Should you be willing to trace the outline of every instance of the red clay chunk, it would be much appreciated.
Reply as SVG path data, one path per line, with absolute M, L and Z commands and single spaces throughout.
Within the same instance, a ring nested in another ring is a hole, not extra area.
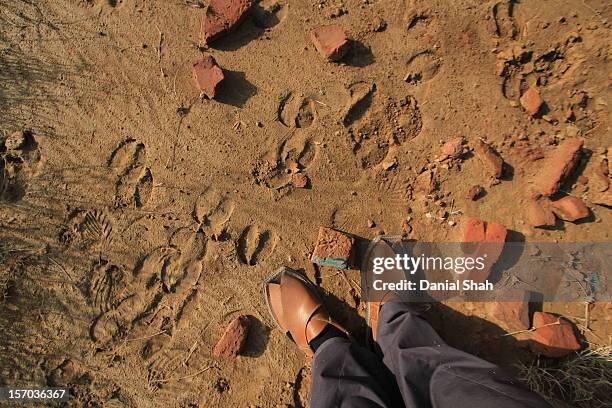
M 537 88 L 529 88 L 520 98 L 520 102 L 522 106 L 526 112 L 533 116 L 538 113 L 543 103 L 543 101 Z
M 489 174 L 495 178 L 500 178 L 502 174 L 503 170 L 503 160 L 499 154 L 489 145 L 480 138 L 476 143 L 476 145 L 474 149 L 477 156 L 482 163 L 485 169 Z
M 589 209 L 581 199 L 571 196 L 567 196 L 552 202 L 552 205 L 555 209 L 555 213 L 563 220 L 572 222 L 589 216 Z
M 502 254 L 507 233 L 507 229 L 503 225 L 495 223 L 490 223 L 477 219 L 471 218 L 466 223 L 463 232 L 462 242 L 467 244 L 463 246 L 464 252 L 469 253 L 473 258 L 484 257 L 484 267 L 481 269 L 474 269 L 462 275 L 461 279 L 468 280 L 472 280 L 476 282 L 483 282 L 488 278 L 492 268 Z
M 532 343 L 530 346 L 533 351 L 548 357 L 555 358 L 563 357 L 569 354 L 573 351 L 578 351 L 581 347 L 576 338 L 572 324 L 564 319 L 548 313 L 542 312 L 535 312 L 533 318 L 533 326 L 535 330 L 531 334 Z
M 529 329 L 529 304 L 530 294 L 526 291 L 518 289 L 507 289 L 499 294 L 505 298 L 500 301 L 494 302 L 491 314 L 493 317 L 503 323 L 509 330 L 514 331 L 526 330 Z
M 319 53 L 328 60 L 333 61 L 338 61 L 343 58 L 347 51 L 348 47 L 348 40 L 344 31 L 339 25 L 317 26 L 311 33 L 311 39 Z
M 235 29 L 244 19 L 253 5 L 253 0 L 211 0 L 205 14 L 202 24 L 202 36 L 205 42 L 209 44 L 214 41 Z
M 457 137 L 445 143 L 441 148 L 441 155 L 442 155 L 441 159 L 452 158 L 450 159 L 458 158 L 462 153 L 463 149 L 462 145 L 463 141 L 463 137 Z
M 225 330 L 221 338 L 215 346 L 212 351 L 213 356 L 217 357 L 234 358 L 243 350 L 248 334 L 250 327 L 250 319 L 246 316 L 242 315 L 232 320 Z
M 577 138 L 572 138 L 564 141 L 557 147 L 555 151 L 544 163 L 540 171 L 534 180 L 535 187 L 539 193 L 545 196 L 549 196 L 557 192 L 561 184 L 568 175 L 573 172 L 579 161 L 581 156 L 581 151 L 584 141 Z
M 528 222 L 530 226 L 535 227 L 549 227 L 555 225 L 555 217 L 553 213 L 549 208 L 542 205 L 542 203 L 535 200 L 530 200 L 526 207 L 526 213 Z
M 306 188 L 308 184 L 309 180 L 305 173 L 296 173 L 292 175 L 292 184 L 297 188 Z
M 204 56 L 193 65 L 193 74 L 199 90 L 207 97 L 211 99 L 215 97 L 218 86 L 224 78 L 224 75 L 222 70 L 217 64 L 214 58 L 209 55 Z

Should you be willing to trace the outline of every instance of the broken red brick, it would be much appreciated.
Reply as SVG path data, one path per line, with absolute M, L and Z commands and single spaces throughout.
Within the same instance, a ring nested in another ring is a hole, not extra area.
M 470 200 L 474 201 L 476 200 L 483 194 L 484 190 L 482 186 L 478 185 L 474 185 L 468 190 L 465 197 Z
M 503 323 L 505 327 L 512 331 L 529 330 L 529 304 L 530 294 L 526 291 L 518 289 L 508 289 L 498 292 L 498 296 L 504 298 L 493 303 L 491 314 L 494 318 Z
M 477 156 L 482 163 L 485 169 L 489 174 L 495 178 L 500 178 L 503 172 L 503 160 L 499 154 L 488 144 L 481 139 L 476 142 L 474 149 Z
M 544 312 L 535 312 L 533 318 L 533 327 L 535 330 L 531 332 L 531 338 L 532 342 L 530 346 L 533 351 L 547 357 L 556 358 L 563 357 L 569 354 L 573 351 L 578 351 L 581 347 L 576 338 L 572 324 L 563 318 Z
M 545 206 L 541 201 L 533 200 L 529 200 L 526 206 L 526 214 L 527 220 L 529 225 L 533 227 L 550 227 L 555 226 L 556 221 L 553 213 L 548 206 Z
M 545 196 L 549 196 L 556 193 L 566 177 L 573 172 L 579 161 L 581 156 L 581 151 L 584 141 L 577 138 L 571 138 L 564 141 L 560 144 L 549 158 L 545 160 L 540 172 L 533 181 L 538 192 Z
M 338 25 L 317 26 L 311 33 L 311 39 L 319 53 L 328 60 L 333 61 L 338 61 L 344 57 L 348 49 L 348 40 L 344 31 L 343 28 Z
M 309 180 L 305 173 L 294 173 L 292 176 L 292 181 L 293 185 L 297 188 L 305 188 L 308 186 Z
M 244 19 L 253 5 L 253 0 L 211 0 L 205 14 L 202 24 L 202 36 L 207 45 L 235 29 Z
M 242 351 L 246 342 L 251 323 L 248 316 L 241 315 L 230 322 L 220 339 L 214 347 L 212 351 L 213 356 L 217 357 L 234 358 Z
M 441 148 L 441 159 L 443 160 L 447 158 L 454 159 L 462 155 L 463 149 L 462 142 L 463 144 L 463 137 L 458 137 L 446 142 Z
M 578 220 L 589 216 L 589 209 L 581 199 L 571 196 L 567 196 L 552 202 L 552 205 L 557 216 L 563 220 L 573 222 Z
M 520 102 L 522 106 L 526 112 L 533 116 L 538 113 L 543 103 L 543 101 L 537 88 L 529 88 L 520 98 Z
M 348 269 L 351 265 L 353 259 L 355 246 L 355 239 L 347 234 L 330 228 L 320 227 L 316 245 L 311 258 L 312 262 L 320 265 L 331 266 L 341 269 Z
M 477 282 L 484 282 L 488 277 L 492 268 L 502 254 L 503 249 L 507 233 L 507 229 L 503 225 L 495 223 L 488 223 L 478 219 L 472 218 L 467 221 L 464 228 L 462 241 L 465 245 L 462 246 L 464 252 L 469 253 L 473 258 L 483 257 L 485 266 L 481 269 L 473 269 L 462 275 L 462 279 L 468 279 Z
M 193 74 L 197 84 L 198 88 L 202 93 L 202 94 L 211 99 L 215 97 L 218 86 L 224 78 L 224 75 L 222 70 L 217 64 L 214 58 L 209 55 L 205 55 L 193 65 Z

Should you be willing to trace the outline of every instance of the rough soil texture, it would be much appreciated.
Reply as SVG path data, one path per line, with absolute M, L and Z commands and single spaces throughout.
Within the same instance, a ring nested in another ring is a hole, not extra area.
M 199 42 L 206 1 L 80 0 L 3 1 L 0 7 L 0 238 L 3 276 L 0 309 L 0 383 L 69 385 L 76 396 L 71 406 L 182 407 L 305 407 L 310 383 L 309 363 L 272 323 L 260 296 L 260 283 L 281 265 L 303 269 L 322 290 L 333 314 L 361 340 L 365 333 L 365 305 L 360 296 L 359 272 L 312 266 L 310 259 L 320 226 L 333 227 L 367 239 L 383 232 L 425 241 L 458 241 L 469 217 L 506 226 L 509 241 L 609 242 L 612 223 L 610 208 L 595 203 L 609 201 L 606 149 L 610 147 L 610 5 L 598 0 L 496 2 L 388 0 L 304 1 L 266 0 L 256 5 L 241 25 L 207 49 Z M 500 336 L 509 330 L 494 323 L 481 303 L 438 305 L 431 310 L 431 321 L 448 343 L 512 369 L 514 363 L 535 358 L 520 336 Z M 535 177 L 562 139 L 583 138 L 583 154 L 559 192 L 583 199 L 591 215 L 576 223 L 557 221 L 555 227 L 533 229 L 525 212 Z M 337 24 L 345 29 L 351 48 L 339 64 L 320 58 L 308 35 L 315 26 Z M 251 325 L 243 351 L 236 359 L 215 359 L 211 352 L 228 322 L 239 315 L 250 315 Z M 191 68 L 204 52 L 211 54 L 225 73 L 214 100 L 200 99 Z M 590 309 L 590 330 L 582 330 L 581 338 L 599 344 L 609 344 L 610 314 L 601 303 Z M 473 151 L 481 137 L 504 159 L 504 173 L 496 180 Z M 582 325 L 584 304 L 546 304 L 542 308 Z M 533 117 L 521 107 L 521 95 L 536 87 L 543 102 Z M 443 143 L 463 137 L 465 153 L 438 161 Z M 484 186 L 477 201 L 465 197 L 473 185 Z M 23 130 L 26 136 L 4 140 Z

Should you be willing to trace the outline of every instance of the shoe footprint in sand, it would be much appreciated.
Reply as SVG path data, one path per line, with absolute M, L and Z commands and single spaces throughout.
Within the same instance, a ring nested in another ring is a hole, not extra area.
M 197 199 L 193 213 L 197 223 L 174 232 L 167 245 L 154 250 L 142 260 L 129 276 L 124 275 L 120 280 L 127 282 L 129 295 L 123 297 L 124 289 L 119 293 L 123 294 L 118 298 L 115 290 L 118 271 L 94 274 L 91 281 L 93 304 L 110 305 L 105 308 L 98 308 L 103 312 L 94 322 L 91 329 L 91 337 L 95 342 L 104 343 L 125 336 L 135 325 L 148 324 L 156 317 L 154 311 L 162 303 L 170 307 L 173 320 L 177 324 L 179 311 L 184 309 L 201 276 L 202 270 L 202 263 L 206 255 L 209 234 L 221 234 L 225 225 L 234 211 L 233 201 L 209 188 Z
M 309 138 L 304 138 L 294 134 L 280 143 L 269 159 L 260 164 L 256 170 L 256 181 L 271 189 L 279 190 L 291 184 L 295 174 L 303 172 L 308 169 L 316 158 L 317 154 L 317 149 L 315 143 Z

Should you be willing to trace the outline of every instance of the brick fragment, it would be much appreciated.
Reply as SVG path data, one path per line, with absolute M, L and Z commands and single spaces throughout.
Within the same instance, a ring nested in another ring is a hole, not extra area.
M 307 188 L 309 181 L 309 180 L 306 174 L 302 173 L 294 173 L 292 176 L 292 184 L 297 188 Z
M 564 141 L 556 148 L 552 155 L 547 158 L 543 164 L 540 171 L 533 181 L 535 187 L 538 192 L 545 196 L 549 196 L 557 192 L 566 177 L 572 173 L 580 160 L 584 140 L 576 138 L 571 138 Z
M 589 210 L 585 203 L 581 199 L 571 196 L 567 196 L 552 202 L 553 210 L 557 215 L 557 216 L 563 220 L 573 222 L 585 218 L 589 216 Z
M 349 235 L 331 228 L 320 227 L 316 245 L 311 258 L 312 262 L 324 266 L 331 266 L 340 269 L 349 269 L 352 263 L 355 249 L 355 239 Z
M 462 240 L 464 244 L 462 247 L 464 252 L 475 258 L 482 257 L 484 267 L 481 269 L 473 269 L 461 275 L 461 279 L 468 280 L 472 280 L 476 282 L 484 282 L 489 276 L 492 268 L 502 254 L 507 233 L 506 227 L 497 223 L 489 223 L 478 219 L 472 218 L 465 223 Z
M 234 358 L 241 353 L 246 342 L 251 323 L 249 317 L 244 315 L 240 315 L 229 323 L 220 339 L 214 347 L 212 351 L 213 356 L 217 357 Z
M 202 23 L 202 36 L 206 44 L 209 44 L 222 37 L 236 28 L 244 19 L 254 4 L 253 0 L 211 0 L 205 14 Z
M 535 312 L 533 318 L 533 325 L 534 331 L 530 332 L 532 342 L 529 347 L 535 352 L 551 358 L 559 358 L 569 355 L 571 352 L 579 350 L 581 347 L 576 338 L 573 326 L 569 321 L 551 314 L 543 312 Z
M 463 151 L 463 147 L 462 145 L 463 141 L 463 137 L 457 137 L 443 144 L 441 148 L 441 159 L 445 159 L 447 158 L 454 159 L 460 157 Z
M 311 31 L 311 39 L 315 47 L 322 56 L 331 61 L 338 61 L 343 58 L 348 50 L 348 40 L 343 28 L 338 25 L 326 25 L 317 27 Z
M 219 84 L 223 81 L 224 77 L 223 71 L 217 64 L 214 58 L 210 55 L 206 55 L 193 64 L 193 74 L 198 88 L 202 93 L 204 95 L 210 99 L 215 97 Z
M 539 112 L 542 105 L 543 101 L 537 88 L 529 88 L 520 98 L 520 102 L 522 107 L 524 108 L 526 112 L 533 116 Z
M 476 143 L 474 150 L 477 156 L 482 163 L 487 173 L 488 173 L 495 178 L 500 178 L 503 172 L 503 160 L 499 154 L 488 144 L 484 140 L 480 139 Z

